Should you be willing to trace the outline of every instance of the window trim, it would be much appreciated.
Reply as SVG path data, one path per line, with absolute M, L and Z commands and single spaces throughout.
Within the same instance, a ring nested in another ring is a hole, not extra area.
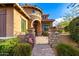
M 21 32 L 25 32 L 26 30 L 26 22 L 22 17 L 21 19 Z

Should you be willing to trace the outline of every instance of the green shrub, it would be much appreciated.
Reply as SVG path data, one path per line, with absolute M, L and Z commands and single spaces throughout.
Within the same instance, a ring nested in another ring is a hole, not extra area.
M 57 54 L 60 56 L 79 56 L 79 51 L 76 49 L 68 45 L 64 44 L 59 44 L 56 46 Z
M 79 17 L 77 17 L 73 19 L 70 23 L 68 27 L 69 29 L 70 35 L 71 33 L 71 38 L 75 40 L 77 43 L 79 40 Z
M 62 33 L 64 31 L 62 30 L 58 30 L 59 33 Z
M 48 32 L 46 31 L 41 34 L 44 36 L 48 36 Z
M 4 41 L 0 43 L 0 55 L 5 55 L 3 56 L 8 55 L 13 54 L 11 52 L 14 47 L 15 47 L 18 42 L 18 38 L 12 38 L 10 39 L 4 40 Z
M 68 32 L 69 29 L 68 26 L 65 26 L 64 29 L 65 32 Z
M 32 51 L 32 48 L 30 44 L 26 43 L 21 43 L 17 44 L 17 45 L 13 50 L 14 55 L 17 56 L 30 56 Z
M 0 43 L 0 56 L 25 56 L 26 55 L 27 56 L 31 55 L 32 48 L 30 44 L 26 43 L 19 43 L 19 38 L 13 38 L 5 40 Z

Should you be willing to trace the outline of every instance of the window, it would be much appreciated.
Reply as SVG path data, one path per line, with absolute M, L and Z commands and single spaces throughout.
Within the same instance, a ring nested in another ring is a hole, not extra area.
M 35 10 L 32 10 L 32 13 L 35 13 Z
M 41 17 L 44 19 L 46 19 L 46 16 Z
M 26 21 L 23 19 L 21 19 L 21 31 L 24 32 L 26 31 Z
M 48 31 L 49 26 L 46 24 L 43 25 L 43 30 L 46 31 Z

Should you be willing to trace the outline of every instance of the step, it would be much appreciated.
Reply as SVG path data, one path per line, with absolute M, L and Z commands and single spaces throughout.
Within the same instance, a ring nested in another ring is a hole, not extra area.
M 38 36 L 40 37 L 36 37 L 36 44 L 48 44 L 48 37 Z

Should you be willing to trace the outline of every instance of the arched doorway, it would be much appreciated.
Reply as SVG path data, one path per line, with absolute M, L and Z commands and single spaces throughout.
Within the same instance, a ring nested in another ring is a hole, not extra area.
M 37 37 L 39 30 L 40 26 L 40 22 L 37 20 L 36 19 L 33 23 L 33 27 L 35 30 L 35 34 Z

